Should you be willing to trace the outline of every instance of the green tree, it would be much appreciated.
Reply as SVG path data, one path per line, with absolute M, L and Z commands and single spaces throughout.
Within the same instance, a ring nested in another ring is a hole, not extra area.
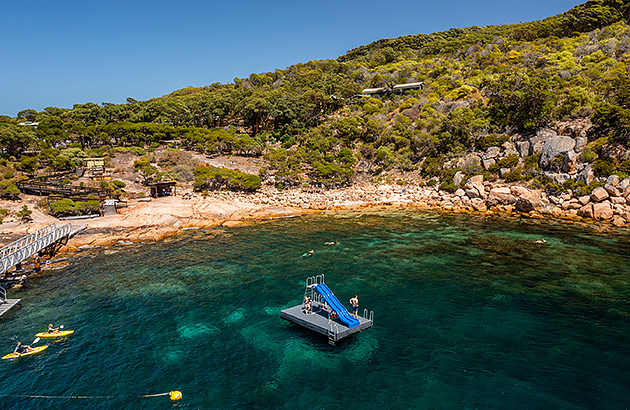
M 500 127 L 507 126 L 523 130 L 530 130 L 545 124 L 550 120 L 551 109 L 553 104 L 551 90 L 552 86 L 551 81 L 540 76 L 532 70 L 527 73 L 513 73 L 501 75 L 498 80 L 491 82 L 486 89 L 489 98 L 488 111 L 490 119 L 494 124 Z

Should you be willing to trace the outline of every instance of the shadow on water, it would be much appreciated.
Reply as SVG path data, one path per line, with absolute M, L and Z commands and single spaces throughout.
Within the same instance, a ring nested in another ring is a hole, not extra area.
M 176 409 L 241 409 L 347 408 L 349 403 L 361 409 L 504 408 L 521 407 L 543 409 L 625 408 L 630 402 L 630 324 L 630 268 L 626 260 L 630 243 L 626 230 L 604 233 L 585 227 L 527 220 L 417 212 L 340 212 L 225 230 L 198 230 L 155 244 L 122 247 L 83 255 L 70 267 L 35 279 L 14 295 L 24 300 L 22 308 L 1 320 L 0 348 L 8 353 L 17 340 L 30 340 L 50 322 L 78 330 L 75 335 L 52 344 L 44 353 L 15 361 L 1 361 L 0 372 L 11 375 L 4 380 L 1 394 L 110 395 L 126 397 L 103 401 L 41 400 L 3 397 L 2 409 L 45 408 L 140 409 L 173 408 L 166 398 L 140 399 L 137 395 L 181 390 L 185 396 Z M 305 277 L 321 273 L 343 304 L 356 292 L 362 307 L 375 311 L 375 327 L 330 346 L 326 338 L 279 319 L 279 311 L 302 301 Z M 548 241 L 543 247 L 532 243 L 541 237 Z M 315 251 L 311 257 L 301 256 L 311 248 Z

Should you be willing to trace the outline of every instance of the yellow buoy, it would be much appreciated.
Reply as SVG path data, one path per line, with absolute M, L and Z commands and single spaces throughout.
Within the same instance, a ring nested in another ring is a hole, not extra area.
M 176 401 L 181 400 L 183 396 L 182 395 L 181 391 L 171 391 L 170 394 L 170 398 L 172 401 Z

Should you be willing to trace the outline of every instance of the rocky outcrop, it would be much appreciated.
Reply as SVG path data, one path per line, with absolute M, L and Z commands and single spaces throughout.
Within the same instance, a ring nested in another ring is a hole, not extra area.
M 490 206 L 495 206 L 499 204 L 506 205 L 512 205 L 516 203 L 517 199 L 512 193 L 510 187 L 499 187 L 491 189 L 488 196 L 487 203 Z
M 484 155 L 484 159 L 493 159 L 499 156 L 500 152 L 501 151 L 499 147 L 491 147 L 487 149 L 485 154 Z
M 589 164 L 584 167 L 578 174 L 576 178 L 576 180 L 586 182 L 584 183 L 589 184 L 594 180 L 595 176 L 591 165 Z
M 593 218 L 593 205 L 589 203 L 590 204 L 585 205 L 578 210 L 578 215 L 584 218 Z
M 516 142 L 516 148 L 520 156 L 520 157 L 524 157 L 530 155 L 530 143 L 531 142 L 527 141 Z
M 557 136 L 556 132 L 550 129 L 544 128 L 537 131 L 536 135 L 530 139 L 530 151 L 529 155 L 533 155 L 542 154 L 543 148 L 547 141 L 549 139 Z
M 604 202 L 593 204 L 593 218 L 599 220 L 609 220 L 613 218 L 613 210 L 609 201 L 604 201 Z
M 571 150 L 566 153 L 563 163 L 562 168 L 563 172 L 567 173 L 568 174 L 573 175 L 577 174 L 577 155 L 575 151 Z
M 609 194 L 606 189 L 600 187 L 593 190 L 593 191 L 590 197 L 592 201 L 596 203 L 604 200 L 608 198 Z
M 559 155 L 564 154 L 568 152 L 573 150 L 576 144 L 575 140 L 573 138 L 565 136 L 555 136 L 547 139 L 544 144 L 541 154 L 540 163 L 541 167 L 545 167 L 549 165 L 553 159 Z
M 577 137 L 576 140 L 576 144 L 574 150 L 576 153 L 580 153 L 581 152 L 585 149 L 588 142 L 588 139 L 585 137 Z
M 461 158 L 457 162 L 457 168 L 461 169 L 470 170 L 481 167 L 482 159 L 478 156 L 474 154 L 471 154 Z
M 483 183 L 483 175 L 477 175 L 472 177 L 466 182 L 465 187 L 466 194 L 472 199 L 478 198 L 485 199 L 486 195 L 485 189 Z

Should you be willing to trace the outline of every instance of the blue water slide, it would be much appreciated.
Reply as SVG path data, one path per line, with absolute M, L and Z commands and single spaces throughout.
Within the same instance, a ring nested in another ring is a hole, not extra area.
M 333 293 L 327 286 L 327 285 L 323 283 L 321 284 L 313 286 L 317 291 L 323 298 L 326 303 L 336 312 L 340 320 L 348 326 L 348 328 L 352 328 L 359 325 L 360 321 L 356 318 L 354 318 Z

